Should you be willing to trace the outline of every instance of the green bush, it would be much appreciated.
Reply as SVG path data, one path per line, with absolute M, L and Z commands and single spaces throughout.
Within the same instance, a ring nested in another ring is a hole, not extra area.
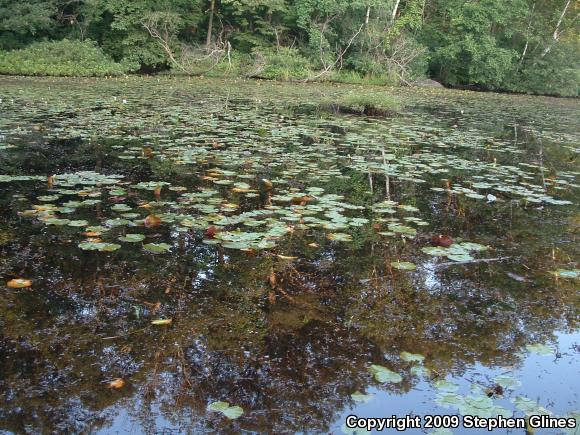
M 255 59 L 254 64 L 254 69 L 255 73 L 250 72 L 250 75 L 261 78 L 280 80 L 294 80 L 307 78 L 312 75 L 312 66 L 309 60 L 302 55 L 297 49 L 285 47 L 278 47 L 280 48 L 269 50 L 255 50 L 253 53 Z
M 400 102 L 393 97 L 383 92 L 375 92 L 369 93 L 361 91 L 342 94 L 329 98 L 323 98 L 318 106 L 322 109 L 331 109 L 338 112 L 361 114 L 372 116 L 394 116 L 401 108 Z
M 399 84 L 399 80 L 395 77 L 390 76 L 386 74 L 376 75 L 370 74 L 364 75 L 356 71 L 350 70 L 341 70 L 339 71 L 334 71 L 330 74 L 328 76 L 322 77 L 320 81 L 325 81 L 350 84 L 370 85 L 389 86 L 395 86 Z
M 60 41 L 42 42 L 33 44 L 23 49 L 6 52 L 0 52 L 0 74 L 47 76 L 95 76 L 122 75 L 133 69 L 129 64 L 115 62 L 106 56 L 98 46 L 92 41 L 76 41 L 64 39 Z
M 229 57 L 225 56 L 221 61 L 203 75 L 211 77 L 228 77 L 232 78 L 246 76 L 251 69 L 252 61 L 250 55 L 236 50 L 232 50 Z

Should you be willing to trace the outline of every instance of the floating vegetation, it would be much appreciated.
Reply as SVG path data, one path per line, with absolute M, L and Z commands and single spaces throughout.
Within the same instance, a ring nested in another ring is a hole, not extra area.
M 351 393 L 351 397 L 355 402 L 359 402 L 364 403 L 371 401 L 374 396 L 374 394 L 365 394 L 358 391 L 352 394 Z
M 500 375 L 498 376 L 497 376 L 493 379 L 495 383 L 499 385 L 503 388 L 505 389 L 509 389 L 520 386 L 521 385 L 520 381 L 510 376 L 506 375 Z
M 32 280 L 29 279 L 17 278 L 9 281 L 5 284 L 10 288 L 24 288 L 32 286 Z
M 146 251 L 157 254 L 161 253 L 165 253 L 170 251 L 172 246 L 166 243 L 151 243 L 143 245 L 143 249 Z
M 153 325 L 168 325 L 172 323 L 172 319 L 155 319 L 157 320 L 152 320 L 151 323 Z
M 109 382 L 107 386 L 111 389 L 122 389 L 125 384 L 125 383 L 124 379 L 120 378 L 118 378 Z
M 145 239 L 145 235 L 141 234 L 127 234 L 124 236 L 122 236 L 117 239 L 121 241 L 124 242 L 134 243 L 143 241 Z
M 213 402 L 206 408 L 210 411 L 214 411 L 219 412 L 227 418 L 231 420 L 236 419 L 242 416 L 244 412 L 240 406 L 232 406 L 226 402 L 219 401 L 217 402 Z
M 519 396 L 511 400 L 518 410 L 522 412 L 526 415 L 551 415 L 552 413 L 539 405 L 538 402 L 525 397 Z
M 569 279 L 576 279 L 580 278 L 580 269 L 559 269 L 550 273 L 560 278 Z
M 445 408 L 449 408 L 457 410 L 463 416 L 469 415 L 476 416 L 483 418 L 489 418 L 498 416 L 511 417 L 513 413 L 509 410 L 495 404 L 491 398 L 484 394 L 470 395 L 463 396 L 454 392 L 447 391 L 441 388 L 437 388 L 442 391 L 437 394 L 435 400 L 438 405 Z
M 408 262 L 402 262 L 396 261 L 390 263 L 393 268 L 401 270 L 411 271 L 416 269 L 416 265 L 412 263 Z
M 201 134 L 193 135 L 183 126 L 177 128 L 178 137 L 166 137 L 155 130 L 156 126 L 130 112 L 123 115 L 137 122 L 146 146 L 115 146 L 111 155 L 121 159 L 145 159 L 159 165 L 166 164 L 195 175 L 201 181 L 194 186 L 175 185 L 164 179 L 142 180 L 131 183 L 124 175 L 84 171 L 37 175 L 0 175 L 1 183 L 32 182 L 45 184 L 45 192 L 36 198 L 35 213 L 19 209 L 23 216 L 29 215 L 50 226 L 87 228 L 96 224 L 108 227 L 166 227 L 179 231 L 190 229 L 203 231 L 213 224 L 221 229 L 209 243 L 237 250 L 272 250 L 286 237 L 297 232 L 317 238 L 319 232 L 324 232 L 327 239 L 335 242 L 352 243 L 357 228 L 364 228 L 374 222 L 381 227 L 376 232 L 383 237 L 416 238 L 429 222 L 421 217 L 422 210 L 415 205 L 391 200 L 362 205 L 349 202 L 343 194 L 326 193 L 329 184 L 361 175 L 388 179 L 390 184 L 429 184 L 433 191 L 484 201 L 522 199 L 526 204 L 565 205 L 571 201 L 556 199 L 547 193 L 543 167 L 531 164 L 501 165 L 495 157 L 487 160 L 466 158 L 457 154 L 457 148 L 518 154 L 519 149 L 499 142 L 490 143 L 485 137 L 461 136 L 461 132 L 395 123 L 387 133 L 371 128 L 349 128 L 357 120 L 346 120 L 342 131 L 328 132 L 320 129 L 321 121 L 296 127 L 286 124 L 278 125 L 274 118 L 261 119 L 268 134 L 258 134 L 252 131 L 253 115 L 248 112 L 239 113 L 235 126 L 226 118 L 216 119 L 209 115 L 195 118 L 178 109 L 177 116 L 181 123 L 200 129 Z M 465 242 L 446 247 L 424 247 L 425 253 L 459 262 L 471 262 L 474 252 L 486 249 L 483 245 Z M 106 112 L 82 114 L 86 132 L 97 128 L 110 139 L 122 138 Z M 575 189 L 575 174 L 563 172 L 548 181 L 555 189 Z M 71 121 L 60 119 L 61 129 L 45 132 L 48 137 L 67 138 L 66 129 Z M 97 206 L 105 218 L 97 222 L 86 219 L 86 210 Z M 220 131 L 219 142 L 212 132 Z M 144 218 L 141 209 L 150 211 Z M 235 132 L 246 129 L 241 137 Z M 569 278 L 573 272 L 561 275 Z M 267 169 L 269 178 L 263 177 Z
M 400 355 L 402 360 L 408 362 L 416 362 L 421 363 L 423 362 L 425 358 L 423 355 L 411 353 L 405 351 L 400 353 L 402 354 Z
M 392 371 L 385 367 L 378 365 L 374 364 L 370 366 L 369 370 L 374 377 L 378 382 L 385 383 L 398 383 L 402 381 L 402 376 Z
M 327 99 L 323 100 L 319 103 L 319 107 L 323 109 L 331 109 L 338 112 L 366 115 L 369 116 L 395 116 L 400 109 L 401 103 L 394 98 L 386 93 L 374 92 L 370 94 L 361 94 L 359 90 L 358 92 L 346 94 L 334 99 Z
M 472 253 L 475 252 L 486 251 L 488 247 L 480 244 L 469 242 L 465 242 L 461 243 L 456 243 L 448 247 L 439 246 L 431 247 L 425 247 L 421 249 L 423 253 L 433 256 L 447 257 L 450 260 L 458 262 L 468 262 L 474 260 Z
M 122 246 L 114 243 L 98 242 L 93 242 L 89 241 L 85 242 L 79 243 L 78 247 L 83 250 L 90 251 L 110 252 L 118 250 Z
M 541 356 L 549 356 L 554 355 L 554 350 L 550 347 L 544 344 L 541 344 L 537 343 L 539 344 L 534 344 L 526 345 L 526 349 L 530 352 L 534 353 Z
M 140 419 L 144 395 L 153 397 L 161 428 L 140 420 L 143 431 L 210 432 L 340 432 L 342 414 L 376 406 L 398 414 L 409 400 L 437 399 L 423 408 L 431 414 L 458 413 L 489 415 L 542 411 L 540 404 L 563 415 L 576 397 L 568 383 L 554 382 L 560 371 L 575 365 L 578 354 L 559 337 L 576 330 L 577 233 L 578 229 L 577 101 L 443 91 L 433 94 L 407 89 L 392 90 L 405 105 L 392 117 L 350 114 L 314 110 L 325 97 L 335 101 L 354 88 L 291 85 L 279 94 L 274 83 L 238 81 L 234 83 L 154 77 L 107 80 L 3 79 L 0 127 L 0 197 L 2 207 L 0 271 L 6 285 L 0 304 L 4 388 L 10 401 L 0 431 L 65 432 L 99 431 L 110 415 Z M 538 377 L 525 360 L 543 371 L 546 397 L 525 385 Z M 8 281 L 33 276 L 32 291 L 11 290 Z M 102 387 L 120 375 L 127 384 L 118 392 Z M 225 397 L 245 408 L 214 401 Z M 233 423 L 220 418 L 247 415 Z M 11 361 L 13 354 L 25 362 L 19 366 Z

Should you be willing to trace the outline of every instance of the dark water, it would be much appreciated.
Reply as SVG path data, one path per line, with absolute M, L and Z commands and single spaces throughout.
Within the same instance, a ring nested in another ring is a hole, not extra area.
M 3 283 L 15 278 L 32 279 L 30 288 L 3 288 L 0 303 L 0 430 L 9 433 L 240 433 L 342 433 L 347 414 L 373 417 L 438 414 L 522 415 L 546 412 L 561 417 L 579 411 L 578 270 L 579 249 L 578 166 L 580 104 L 574 100 L 430 90 L 390 90 L 404 106 L 396 118 L 375 118 L 327 113 L 316 109 L 321 98 L 361 90 L 353 87 L 160 79 L 86 80 L 1 78 L 0 89 L 0 276 Z M 430 256 L 431 237 L 441 235 L 472 245 L 449 256 Z M 218 400 L 243 408 L 243 415 L 231 420 L 206 408 Z M 369 369 L 374 363 L 400 376 L 380 383 Z M 127 234 L 137 234 L 144 240 L 118 240 Z M 114 379 L 123 379 L 122 388 L 109 388 Z M 172 319 L 170 324 L 156 325 L 151 321 Z M 475 433 L 459 426 L 452 433 Z M 417 269 L 404 270 L 407 261 Z

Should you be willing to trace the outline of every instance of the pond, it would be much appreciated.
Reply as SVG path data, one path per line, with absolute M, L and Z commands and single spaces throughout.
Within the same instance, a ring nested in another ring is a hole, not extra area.
M 348 415 L 371 417 L 444 415 L 577 417 L 580 409 L 579 280 L 580 223 L 578 166 L 580 103 L 576 100 L 430 89 L 375 89 L 400 101 L 397 116 L 373 117 L 323 111 L 318 101 L 362 90 L 355 86 L 175 78 L 67 79 L 1 77 L 0 82 L 0 326 L 0 432 L 5 433 L 344 433 L 355 433 L 344 424 Z M 450 429 L 412 429 L 406 433 L 478 433 L 461 426 Z

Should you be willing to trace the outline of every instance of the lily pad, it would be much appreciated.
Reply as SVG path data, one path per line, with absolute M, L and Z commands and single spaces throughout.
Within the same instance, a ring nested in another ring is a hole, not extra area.
M 513 388 L 521 385 L 520 381 L 510 376 L 504 375 L 499 375 L 494 378 L 494 382 L 499 385 L 506 389 L 511 388 Z
M 548 346 L 543 344 L 539 344 L 526 345 L 526 349 L 530 352 L 543 356 L 549 356 L 554 354 L 554 350 Z
M 358 402 L 365 403 L 370 401 L 374 396 L 374 394 L 365 394 L 358 391 L 352 394 L 351 393 L 351 398 L 356 402 Z
M 53 225 L 60 226 L 68 225 L 71 221 L 68 219 L 52 218 L 50 218 L 43 221 L 47 224 Z
M 459 390 L 459 386 L 455 383 L 444 379 L 443 380 L 439 380 L 434 383 L 435 388 L 440 391 L 449 392 L 454 392 Z
M 166 243 L 151 243 L 143 245 L 143 248 L 147 251 L 153 253 L 164 253 L 169 252 L 172 246 Z
M 391 262 L 391 267 L 401 270 L 406 270 L 411 271 L 416 269 L 416 265 L 412 263 L 408 262 Z
M 15 279 L 8 281 L 6 285 L 10 288 L 26 288 L 32 286 L 32 280 L 29 279 L 17 278 Z
M 449 392 L 442 392 L 437 394 L 435 401 L 440 406 L 448 408 L 458 408 L 464 402 L 464 398 L 460 395 L 455 393 Z
M 160 319 L 152 320 L 151 323 L 153 325 L 168 325 L 172 323 L 172 319 L 170 318 L 168 319 Z
M 512 401 L 517 409 L 521 411 L 527 415 L 550 415 L 551 413 L 544 408 L 540 406 L 537 402 L 531 399 L 521 396 L 519 396 L 512 400 Z
M 84 220 L 72 220 L 66 225 L 73 227 L 84 227 L 88 225 L 88 221 Z
M 369 370 L 373 375 L 378 382 L 385 383 L 389 382 L 390 383 L 400 383 L 403 379 L 401 375 L 392 371 L 385 367 L 378 365 L 374 364 L 370 366 Z
M 124 236 L 122 236 L 117 239 L 124 242 L 136 243 L 134 242 L 140 242 L 144 240 L 145 236 L 141 234 L 127 234 Z
M 580 278 L 580 269 L 573 269 L 569 270 L 563 269 L 559 269 L 550 273 L 560 278 L 571 279 L 576 279 Z
M 95 250 L 102 252 L 111 252 L 121 248 L 121 245 L 112 243 L 96 242 L 83 242 L 78 245 L 79 249 L 91 251 Z
M 219 402 L 213 402 L 206 408 L 210 411 L 220 412 L 226 417 L 231 420 L 236 419 L 243 415 L 244 411 L 240 406 L 231 406 L 226 402 L 217 401 Z
M 341 426 L 341 430 L 343 434 L 348 435 L 364 435 L 371 434 L 371 432 L 365 429 L 357 428 L 350 428 L 346 426 L 346 422 Z
M 344 242 L 348 242 L 353 240 L 353 238 L 351 235 L 343 233 L 329 233 L 327 236 L 328 239 L 332 241 Z
M 404 351 L 402 352 L 401 353 L 401 359 L 402 359 L 407 362 L 417 362 L 422 363 L 426 357 L 422 356 L 424 355 L 411 353 Z

